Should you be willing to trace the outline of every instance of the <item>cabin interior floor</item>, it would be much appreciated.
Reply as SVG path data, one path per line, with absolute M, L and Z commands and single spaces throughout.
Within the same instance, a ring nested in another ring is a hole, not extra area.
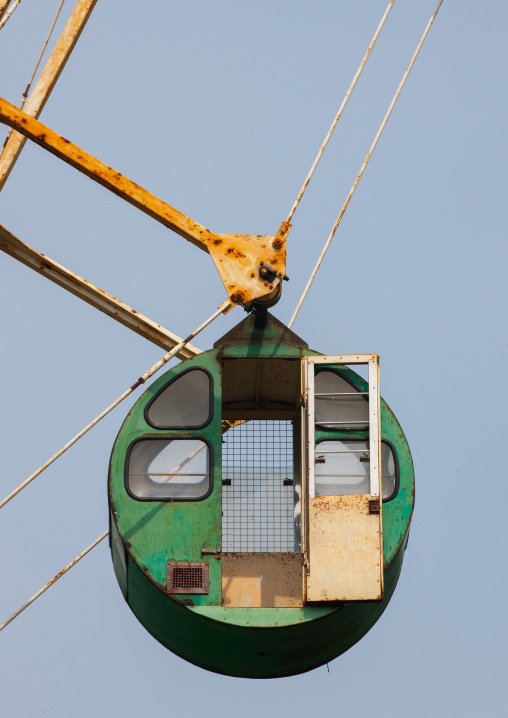
M 222 603 L 223 607 L 259 607 L 266 608 L 299 607 L 303 606 L 302 595 L 302 563 L 300 554 L 289 553 L 243 552 L 223 554 Z

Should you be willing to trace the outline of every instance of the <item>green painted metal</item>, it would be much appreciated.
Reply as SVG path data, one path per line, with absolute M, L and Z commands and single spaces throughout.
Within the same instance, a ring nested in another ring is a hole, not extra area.
M 214 548 L 221 542 L 221 523 L 222 489 L 220 478 L 221 466 L 221 388 L 220 365 L 210 355 L 203 361 L 200 354 L 172 369 L 151 385 L 134 406 L 125 421 L 119 434 L 111 457 L 110 476 L 110 503 L 118 530 L 132 558 L 142 570 L 161 590 L 166 591 L 167 561 L 209 561 L 210 593 L 206 595 L 195 595 L 192 600 L 198 605 L 221 605 L 221 563 L 212 556 L 202 556 L 201 550 L 203 546 Z M 214 484 L 212 492 L 206 499 L 198 501 L 164 502 L 135 500 L 128 495 L 124 487 L 125 460 L 128 448 L 134 439 L 176 435 L 180 437 L 204 438 L 209 444 L 213 452 L 213 468 Z M 202 429 L 191 431 L 156 431 L 145 422 L 144 413 L 147 404 L 162 387 L 192 365 L 204 367 L 209 371 L 213 381 L 213 417 L 209 425 Z
M 350 648 L 374 625 L 388 604 L 399 576 L 414 503 L 414 473 L 408 444 L 397 420 L 385 402 L 381 404 L 381 434 L 393 445 L 399 464 L 400 486 L 395 498 L 383 506 L 385 598 L 380 602 L 351 603 L 337 606 L 305 606 L 301 608 L 227 608 L 221 607 L 221 560 L 200 554 L 202 546 L 214 547 L 221 541 L 221 363 L 223 358 L 274 358 L 297 359 L 314 354 L 301 339 L 270 315 L 264 325 L 254 313 L 215 344 L 214 348 L 170 370 L 150 387 L 133 407 L 120 430 L 112 453 L 109 481 L 109 493 L 113 531 L 112 552 L 115 571 L 125 599 L 139 620 L 154 637 L 176 654 L 201 667 L 227 675 L 264 678 L 292 675 L 312 669 L 334 658 Z M 127 494 L 124 484 L 125 459 L 129 445 L 137 438 L 163 435 L 203 437 L 214 449 L 214 487 L 210 496 L 202 501 L 173 502 L 137 501 Z M 157 431 L 147 425 L 144 418 L 145 407 L 155 394 L 176 376 L 192 366 L 203 367 L 211 374 L 214 384 L 214 417 L 205 429 L 187 431 Z M 208 561 L 210 570 L 210 594 L 182 596 L 177 600 L 166 593 L 166 562 L 171 561 Z M 340 368 L 341 372 L 361 390 L 365 390 L 365 381 L 350 369 Z M 341 435 L 353 438 L 363 436 L 360 431 Z

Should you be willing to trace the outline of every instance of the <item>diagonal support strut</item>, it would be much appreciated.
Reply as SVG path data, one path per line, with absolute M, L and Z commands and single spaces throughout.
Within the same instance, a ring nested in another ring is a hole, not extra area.
M 287 223 L 283 223 L 277 235 L 255 235 L 215 234 L 112 168 L 91 155 L 29 115 L 0 97 L 0 121 L 8 125 L 43 148 L 183 237 L 199 248 L 210 253 L 232 304 L 242 304 L 255 300 L 273 296 L 280 292 L 281 279 L 285 276 L 286 252 L 286 237 L 290 227 Z
M 182 342 L 181 338 L 161 326 L 72 272 L 24 243 L 12 234 L 0 224 L 0 249 L 32 269 L 114 319 L 160 347 L 169 351 Z M 189 343 L 181 348 L 176 356 L 183 361 L 200 353 L 199 349 Z

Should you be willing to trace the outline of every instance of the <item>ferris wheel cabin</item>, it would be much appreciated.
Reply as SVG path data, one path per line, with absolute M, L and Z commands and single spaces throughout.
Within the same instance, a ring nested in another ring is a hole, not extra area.
M 266 678 L 297 674 L 321 665 L 349 649 L 373 626 L 389 602 L 400 573 L 414 502 L 414 474 L 408 443 L 394 415 L 379 395 L 378 362 L 376 355 L 323 356 L 309 349 L 306 343 L 267 312 L 254 312 L 215 344 L 214 348 L 176 366 L 151 385 L 130 411 L 116 439 L 110 463 L 109 488 L 112 557 L 118 583 L 130 608 L 151 634 L 174 653 L 208 670 L 235 676 Z

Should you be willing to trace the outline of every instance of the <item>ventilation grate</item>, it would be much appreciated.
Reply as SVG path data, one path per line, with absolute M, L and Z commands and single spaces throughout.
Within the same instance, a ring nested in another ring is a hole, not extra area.
M 209 564 L 205 562 L 168 562 L 167 567 L 167 589 L 168 593 L 183 594 L 207 594 L 209 591 Z

